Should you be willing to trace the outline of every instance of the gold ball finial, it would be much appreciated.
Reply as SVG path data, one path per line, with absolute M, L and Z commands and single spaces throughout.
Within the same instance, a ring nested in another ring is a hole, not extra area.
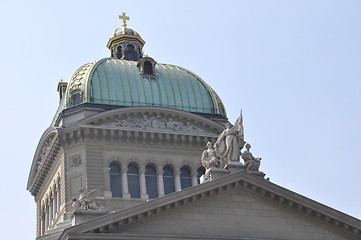
M 119 20 L 120 18 L 123 22 L 123 25 L 121 26 L 126 27 L 127 26 L 126 21 L 131 19 L 128 17 L 130 16 L 126 16 L 126 15 L 123 11 L 122 15 L 119 15 Z

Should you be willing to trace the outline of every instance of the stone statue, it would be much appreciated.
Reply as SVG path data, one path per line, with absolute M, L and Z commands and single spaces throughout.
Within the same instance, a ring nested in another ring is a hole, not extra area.
M 81 193 L 78 199 L 74 198 L 72 201 L 72 206 L 74 210 L 74 211 L 82 209 L 83 210 L 99 210 L 99 206 L 98 205 L 95 201 L 95 198 L 100 194 L 100 190 L 99 189 L 95 189 L 91 191 L 88 192 L 83 188 L 79 190 Z
M 241 155 L 241 156 L 244 161 L 244 165 L 245 165 L 247 170 L 252 171 L 259 171 L 260 164 L 261 158 L 255 158 L 250 151 L 251 146 L 248 142 L 245 147 L 246 149 Z
M 76 198 L 73 198 L 72 201 L 72 206 L 74 211 L 80 210 L 81 209 L 81 205 L 80 201 Z
M 240 149 L 242 149 L 244 145 L 244 139 L 243 122 L 242 111 L 240 115 L 240 116 L 236 121 L 233 127 L 232 124 L 228 122 L 225 125 L 226 129 L 220 134 L 214 146 L 221 156 L 225 158 L 227 161 L 234 161 L 239 162 L 239 157 Z
M 206 170 L 212 167 L 217 167 L 215 168 L 224 167 L 224 164 L 225 166 L 223 159 L 219 155 L 216 150 L 216 149 L 213 148 L 213 144 L 210 142 L 206 143 L 207 149 L 203 151 L 201 161 Z

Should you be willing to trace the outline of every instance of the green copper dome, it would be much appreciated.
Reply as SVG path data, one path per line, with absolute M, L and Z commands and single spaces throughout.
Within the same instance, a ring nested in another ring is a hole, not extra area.
M 69 108 L 82 103 L 90 103 L 123 106 L 154 106 L 172 108 L 185 111 L 199 113 L 219 114 L 226 117 L 224 107 L 220 99 L 213 89 L 204 82 L 200 77 L 188 70 L 174 65 L 156 63 L 152 58 L 145 57 L 146 60 L 134 61 L 124 60 L 112 58 L 105 58 L 98 61 L 86 64 L 79 68 L 73 75 L 69 83 L 65 94 L 66 102 L 64 107 Z M 147 59 L 153 60 L 153 70 L 155 71 L 150 74 L 142 72 L 142 63 L 146 62 L 151 63 Z
M 111 54 L 111 58 L 104 58 L 100 60 L 86 64 L 77 69 L 68 83 L 62 82 L 58 83 L 58 90 L 61 100 L 55 116 L 52 125 L 56 125 L 56 121 L 63 111 L 69 109 L 69 111 L 76 110 L 74 107 L 84 104 L 94 104 L 94 106 L 105 110 L 116 107 L 125 107 L 150 106 L 170 108 L 194 113 L 215 114 L 226 118 L 226 113 L 222 102 L 214 90 L 209 86 L 198 76 L 192 72 L 184 68 L 173 65 L 157 63 L 153 58 L 146 56 L 144 58 L 142 50 L 145 42 L 141 37 L 133 28 L 127 27 L 126 22 L 130 18 L 123 13 L 119 18 L 123 20 L 122 28 L 117 28 L 113 33 L 107 44 Z

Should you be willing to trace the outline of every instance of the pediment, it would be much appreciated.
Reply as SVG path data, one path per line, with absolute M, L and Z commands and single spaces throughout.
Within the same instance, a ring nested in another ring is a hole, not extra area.
M 125 108 L 108 111 L 86 119 L 78 124 L 85 125 L 101 126 L 108 127 L 126 129 L 143 130 L 141 131 L 165 132 L 204 135 L 218 135 L 224 128 L 221 124 L 198 115 L 173 109 L 154 107 L 132 107 L 128 108 Z
M 34 195 L 40 187 L 42 177 L 46 176 L 48 170 L 50 165 L 51 165 L 55 155 L 59 151 L 60 147 L 57 141 L 58 133 L 57 129 L 53 127 L 49 127 L 43 134 L 39 142 L 36 150 L 34 156 L 28 180 L 27 189 Z
M 85 233 L 98 239 L 108 239 L 107 236 L 171 236 L 176 239 L 183 237 L 203 239 L 223 238 L 228 239 L 359 239 L 361 235 L 361 221 L 278 186 L 266 180 L 257 178 L 245 172 L 237 172 L 222 178 L 168 195 L 118 212 L 113 213 L 74 227 L 68 231 L 64 232 L 63 237 Z

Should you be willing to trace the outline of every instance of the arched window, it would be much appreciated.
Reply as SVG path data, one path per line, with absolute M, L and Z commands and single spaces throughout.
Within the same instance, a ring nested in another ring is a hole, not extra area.
M 57 197 L 57 207 L 58 211 L 60 211 L 61 199 L 61 191 L 60 178 L 58 178 L 57 183 L 58 181 L 57 187 L 58 185 L 57 190 L 57 194 L 58 192 Z
M 53 202 L 53 218 L 56 218 L 56 215 L 58 211 L 57 206 L 58 206 L 57 202 L 58 198 L 57 195 L 58 193 L 56 189 L 54 189 Z
M 121 59 L 122 57 L 122 47 L 120 46 L 117 47 L 117 52 L 116 57 L 117 59 Z
M 40 235 L 43 235 L 45 232 L 45 207 L 43 204 L 41 207 L 41 220 L 40 229 L 41 227 L 40 231 Z
M 167 166 L 163 168 L 163 177 L 164 189 L 164 193 L 167 194 L 174 192 L 175 192 L 174 175 L 172 168 L 168 166 Z
M 50 227 L 53 219 L 53 198 L 52 194 L 50 194 L 49 199 L 49 206 L 48 204 L 49 212 L 49 225 Z
M 112 197 L 122 197 L 121 180 L 121 169 L 118 164 L 114 163 L 111 163 L 110 166 L 110 189 L 112 193 Z
M 188 167 L 182 167 L 180 170 L 180 176 L 181 184 L 181 188 L 184 189 L 192 186 L 191 175 L 190 171 Z
M 128 44 L 125 51 L 125 59 L 128 60 L 137 60 L 136 51 L 135 53 L 135 48 L 132 44 Z
M 140 188 L 139 173 L 137 165 L 131 164 L 129 165 L 128 166 L 127 174 L 128 180 L 128 187 L 129 193 L 131 198 L 140 198 Z
M 145 176 L 146 182 L 146 190 L 148 195 L 150 199 L 153 199 L 158 197 L 157 178 L 156 174 L 156 170 L 153 166 L 147 165 L 149 166 L 146 166 Z
M 200 177 L 205 174 L 205 168 L 203 167 L 199 167 L 197 170 L 197 181 L 199 185 L 200 183 Z
M 153 71 L 153 64 L 149 61 L 145 61 L 144 64 L 144 74 L 148 74 L 152 75 L 154 74 Z

